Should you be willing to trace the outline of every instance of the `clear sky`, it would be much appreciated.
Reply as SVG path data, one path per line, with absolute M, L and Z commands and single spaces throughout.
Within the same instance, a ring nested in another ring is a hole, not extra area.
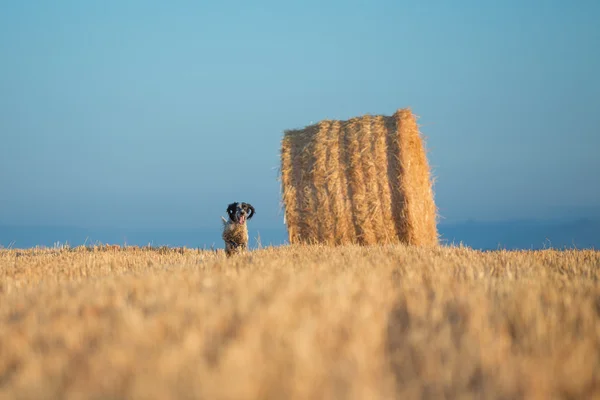
M 118 1 L 4 1 L 0 7 L 0 223 L 171 228 L 216 227 L 229 201 L 248 201 L 258 209 L 254 227 L 280 226 L 282 219 L 277 171 L 282 130 L 301 127 L 325 118 L 343 119 L 367 113 L 388 114 L 408 105 L 420 118 L 421 129 L 428 139 L 429 155 L 437 179 L 436 200 L 445 220 L 547 217 L 576 210 L 600 211 L 600 1 L 463 1 L 186 1 Z

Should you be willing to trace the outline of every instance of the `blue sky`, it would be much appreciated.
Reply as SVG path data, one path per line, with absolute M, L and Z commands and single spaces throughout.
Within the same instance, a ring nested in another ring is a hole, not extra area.
M 600 76 L 600 1 L 508 1 L 313 1 L 199 2 L 195 1 L 3 2 L 0 12 L 0 223 L 169 228 L 215 227 L 230 201 L 249 201 L 257 207 L 256 228 L 282 225 L 277 171 L 281 133 L 326 118 L 343 119 L 367 113 L 390 114 L 398 108 L 410 106 L 420 118 L 436 180 L 436 198 L 443 220 L 545 218 L 576 212 L 600 215 Z

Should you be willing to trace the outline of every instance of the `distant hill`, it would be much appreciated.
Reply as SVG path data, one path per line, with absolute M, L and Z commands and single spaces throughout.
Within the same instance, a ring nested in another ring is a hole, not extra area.
M 144 245 L 160 246 L 164 245 L 174 247 L 184 246 L 190 248 L 222 248 L 221 231 L 216 229 L 183 229 L 179 230 L 167 229 L 147 229 L 89 228 L 50 226 L 20 226 L 0 225 L 0 246 L 17 248 L 54 247 L 57 243 L 63 245 L 67 243 L 72 246 L 96 244 L 96 243 L 145 246 Z M 284 243 L 287 238 L 284 229 L 249 229 L 251 247 L 257 247 L 259 237 L 261 245 L 279 245 Z
M 600 219 L 582 219 L 569 220 L 530 220 L 493 222 L 471 221 L 455 223 L 443 223 L 438 226 L 443 244 L 463 244 L 470 247 L 483 250 L 506 249 L 579 248 L 593 248 L 600 249 Z M 103 229 L 47 226 L 20 226 L 0 225 L 0 247 L 29 248 L 38 246 L 51 247 L 57 243 L 62 244 L 68 243 L 73 246 L 98 243 L 163 246 L 185 246 L 191 248 L 222 248 L 221 233 L 218 229 L 190 230 L 141 230 L 110 228 Z M 262 245 L 280 245 L 287 242 L 285 227 L 264 229 L 260 229 L 250 226 L 250 247 L 257 247 L 259 237 Z
M 470 221 L 450 224 L 440 224 L 439 229 L 443 243 L 449 244 L 453 243 L 457 244 L 461 242 L 470 247 L 483 250 L 502 249 L 541 249 L 550 247 L 555 248 L 591 248 L 600 249 L 600 220 L 592 219 L 578 219 L 563 221 L 544 221 L 534 220 L 487 222 Z

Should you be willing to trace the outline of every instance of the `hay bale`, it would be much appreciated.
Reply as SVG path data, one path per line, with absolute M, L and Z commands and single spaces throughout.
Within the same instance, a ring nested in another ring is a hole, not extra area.
M 281 175 L 283 204 L 285 208 L 285 218 L 290 243 L 322 243 L 332 245 L 351 243 L 368 244 L 401 242 L 416 245 L 434 245 L 438 243 L 438 235 L 436 225 L 436 213 L 429 168 L 423 143 L 414 115 L 407 109 L 400 109 L 392 116 L 363 116 L 344 121 L 332 121 L 326 120 L 299 130 L 286 130 L 282 141 L 281 156 Z

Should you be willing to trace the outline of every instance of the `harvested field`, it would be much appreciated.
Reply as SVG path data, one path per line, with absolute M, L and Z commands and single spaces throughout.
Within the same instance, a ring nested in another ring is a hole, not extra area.
M 227 259 L 222 252 L 109 248 L 48 250 L 0 250 L 0 399 L 87 398 L 171 399 L 178 398 L 239 399 L 279 398 L 302 399 L 476 398 L 499 399 L 600 398 L 600 251 L 479 252 L 464 248 L 398 246 L 294 246 L 264 249 Z
M 436 209 L 434 201 L 430 173 L 423 141 L 418 129 L 415 117 L 409 109 L 400 109 L 392 116 L 363 116 L 344 121 L 332 121 L 326 120 L 299 130 L 287 130 L 282 141 L 281 156 L 281 171 L 282 193 L 289 239 L 290 243 L 339 245 L 344 244 L 381 244 L 402 243 L 416 245 L 434 245 L 438 243 L 438 235 L 436 227 Z

